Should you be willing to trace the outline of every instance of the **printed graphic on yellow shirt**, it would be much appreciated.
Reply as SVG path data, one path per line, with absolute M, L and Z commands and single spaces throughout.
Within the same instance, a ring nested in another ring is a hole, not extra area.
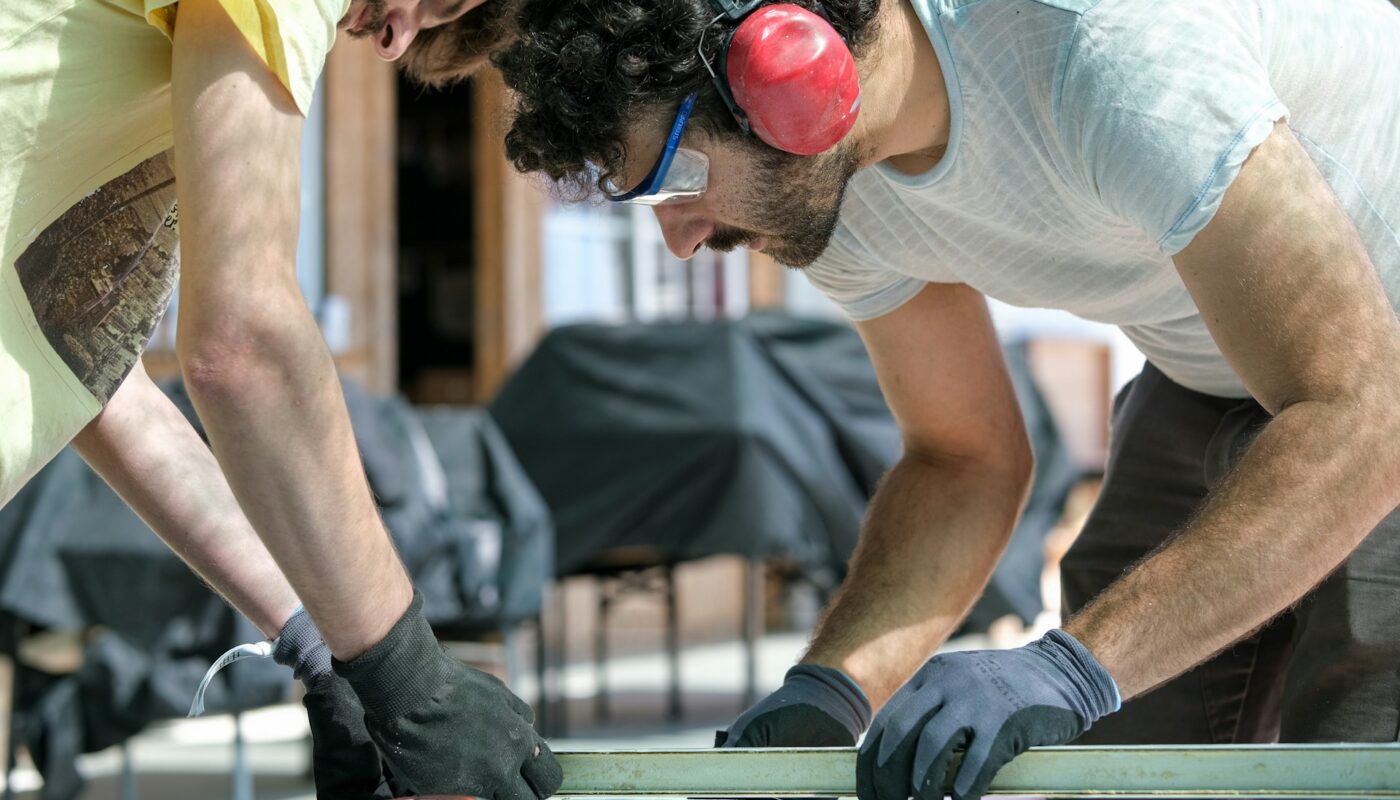
M 70 370 L 101 404 L 106 404 L 140 356 L 165 310 L 178 276 L 178 222 L 173 171 L 168 151 L 143 162 L 77 203 L 47 227 L 16 261 L 17 274 L 43 335 Z

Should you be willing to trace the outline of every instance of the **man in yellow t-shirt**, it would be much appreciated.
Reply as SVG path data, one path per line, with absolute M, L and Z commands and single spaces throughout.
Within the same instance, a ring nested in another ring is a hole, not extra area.
M 307 684 L 318 796 L 353 799 L 405 794 L 466 794 L 515 800 L 547 797 L 560 785 L 559 765 L 531 726 L 530 709 L 497 681 L 445 657 L 428 628 L 413 590 L 376 513 L 363 475 L 333 363 L 294 280 L 300 141 L 305 110 L 338 27 L 367 40 L 385 60 L 404 58 L 409 74 L 431 83 L 468 73 L 502 35 L 506 0 L 231 0 L 11 0 L 0 18 L 0 354 L 0 506 L 69 441 L 173 549 L 276 642 L 273 654 Z M 140 368 L 139 357 L 183 267 L 177 352 L 212 452 Z

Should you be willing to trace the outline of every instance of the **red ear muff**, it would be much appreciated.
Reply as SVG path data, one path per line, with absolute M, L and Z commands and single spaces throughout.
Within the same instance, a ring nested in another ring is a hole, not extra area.
M 730 40 L 724 68 L 735 105 L 742 109 L 756 135 L 767 144 L 783 151 L 803 155 L 817 154 L 831 148 L 851 130 L 859 114 L 860 88 L 854 57 L 838 33 L 824 18 L 793 4 L 778 4 L 759 9 L 743 19 Z

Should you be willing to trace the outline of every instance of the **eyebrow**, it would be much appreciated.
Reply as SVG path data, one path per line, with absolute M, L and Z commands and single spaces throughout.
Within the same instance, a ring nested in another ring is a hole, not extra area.
M 448 17 L 453 17 L 460 13 L 461 9 L 469 0 L 450 0 L 444 7 L 443 12 L 443 16 Z

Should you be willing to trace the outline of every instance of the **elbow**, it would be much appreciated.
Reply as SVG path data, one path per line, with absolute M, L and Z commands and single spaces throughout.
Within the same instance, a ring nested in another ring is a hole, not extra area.
M 273 314 L 253 312 L 229 315 L 213 325 L 185 324 L 183 318 L 177 342 L 177 355 L 188 392 L 201 408 L 214 410 L 236 406 L 242 407 L 280 395 L 283 388 L 289 386 L 297 368 L 297 332 L 276 321 Z
M 1032 489 L 1035 471 L 1035 457 L 1028 436 L 1022 435 L 1015 445 L 1009 445 L 1008 450 L 998 455 L 998 460 L 1004 462 L 1002 468 L 1005 472 L 1008 487 L 1016 499 L 1018 513 L 1028 500 Z
M 1029 442 L 1025 440 L 1023 450 L 1019 456 L 1019 460 L 1015 470 L 1015 474 L 1018 488 L 1018 495 L 1023 503 L 1028 499 L 1033 485 L 1035 470 L 1035 457 Z
M 1298 455 L 1315 465 L 1315 469 L 1337 485 L 1345 485 L 1359 507 L 1370 507 L 1372 500 L 1387 513 L 1400 506 L 1400 365 L 1393 369 L 1379 370 L 1373 380 L 1356 381 L 1354 385 L 1329 392 L 1319 392 L 1281 400 L 1269 428 L 1277 426 L 1283 441 L 1298 441 Z
M 1374 387 L 1373 391 L 1369 393 L 1371 413 L 1380 419 L 1384 432 L 1383 437 L 1392 443 L 1394 458 L 1400 459 L 1400 364 L 1395 364 Z
M 1384 471 L 1386 483 L 1391 491 L 1390 498 L 1396 506 L 1400 506 L 1400 398 L 1388 397 L 1375 412 L 1380 421 L 1377 426 L 1381 430 L 1375 439 L 1376 445 L 1381 449 L 1387 469 Z M 1396 386 L 1400 386 L 1400 378 L 1397 378 Z
M 904 458 L 943 470 L 973 482 L 998 498 L 1004 498 L 1008 505 L 1019 509 L 1029 495 L 1035 471 L 1034 451 L 1023 427 L 1002 435 L 984 439 L 971 446 L 965 444 L 959 448 L 907 438 L 904 449 Z
M 1400 468 L 1400 363 L 1392 368 L 1378 371 L 1366 380 L 1359 380 L 1349 389 L 1283 402 L 1276 418 L 1286 410 L 1306 405 L 1312 413 L 1326 413 L 1344 430 L 1350 433 L 1354 447 L 1368 459 L 1375 459 L 1393 469 Z
M 1015 527 L 1029 500 L 1033 484 L 1035 469 L 1034 453 L 1028 437 L 1023 434 L 1013 442 L 1009 441 L 995 456 L 991 456 L 989 469 L 999 476 L 996 483 L 1003 488 L 998 491 L 998 496 L 1007 498 L 1004 508 L 1007 514 L 1003 531 L 1002 548 L 1009 546 Z
M 985 460 L 1004 472 L 1016 489 L 1018 497 L 1024 498 L 1030 492 L 1035 470 L 1035 458 L 1033 448 L 1028 434 L 1023 423 L 1004 438 L 997 447 L 983 454 Z
M 1400 509 L 1400 370 L 1391 370 L 1384 374 L 1387 380 L 1370 383 L 1354 393 L 1346 394 L 1328 404 L 1311 403 L 1311 416 L 1299 415 L 1294 427 L 1336 431 L 1329 438 L 1328 446 L 1336 453 L 1330 460 L 1328 474 L 1338 496 L 1349 496 L 1352 506 L 1386 516 Z M 1318 419 L 1323 413 L 1331 418 L 1324 421 Z M 1318 455 L 1313 460 L 1322 462 L 1325 457 Z

